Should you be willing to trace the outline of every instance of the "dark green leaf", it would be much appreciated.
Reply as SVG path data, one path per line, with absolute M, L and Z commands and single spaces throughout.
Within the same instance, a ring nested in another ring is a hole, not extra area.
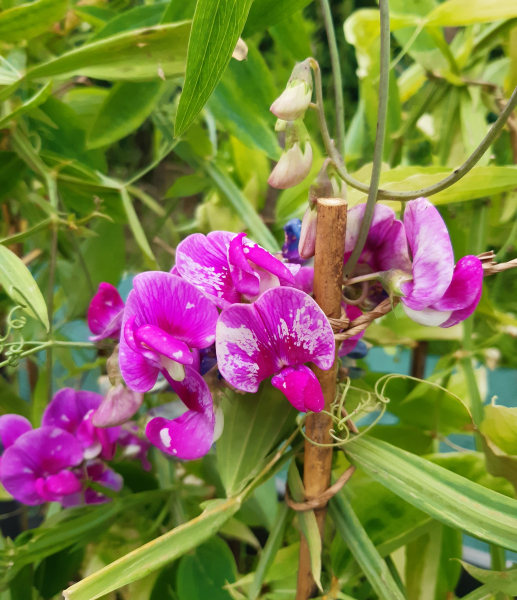
M 309 4 L 313 0 L 255 0 L 252 5 L 246 25 L 243 32 L 243 36 L 247 37 L 278 23 Z
M 230 61 L 231 57 L 245 24 L 252 0 L 198 0 L 196 6 L 189 43 L 188 50 L 185 83 L 178 108 L 175 126 L 175 136 L 181 135 L 191 125 L 206 103 L 217 85 Z
M 158 3 L 156 4 L 137 6 L 122 13 L 109 20 L 104 27 L 89 39 L 89 43 L 109 38 L 118 34 L 156 25 L 160 24 L 162 18 L 166 9 L 166 3 Z M 82 9 L 86 7 L 79 7 Z
M 18 396 L 4 378 L 5 377 L 0 376 L 0 414 L 19 414 L 26 417 L 30 417 L 30 405 Z
M 67 587 L 70 581 L 76 577 L 79 571 L 85 552 L 84 547 L 76 548 L 70 547 L 63 550 L 44 559 L 38 566 L 34 575 L 34 585 L 44 599 L 50 599 Z
M 170 0 L 166 10 L 162 18 L 162 23 L 167 23 L 180 21 L 189 19 L 193 19 L 196 5 L 196 0 Z

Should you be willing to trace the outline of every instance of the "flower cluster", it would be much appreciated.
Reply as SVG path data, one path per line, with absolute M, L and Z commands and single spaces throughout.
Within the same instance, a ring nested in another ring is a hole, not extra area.
M 105 464 L 114 458 L 117 447 L 128 448 L 132 445 L 134 456 L 144 460 L 150 444 L 133 436 L 121 427 L 99 428 L 94 425 L 95 415 L 103 401 L 103 397 L 96 393 L 65 388 L 58 391 L 42 415 L 41 427 L 34 429 L 29 421 L 20 415 L 9 414 L 0 417 L 0 437 L 4 450 L 0 463 L 0 481 L 5 488 L 16 500 L 29 505 L 36 505 L 50 501 L 56 501 L 67 507 L 83 504 L 94 504 L 106 502 L 110 499 L 100 491 L 92 488 L 91 482 L 118 492 L 122 486 L 122 477 Z M 138 447 L 138 452 L 134 453 L 134 447 Z

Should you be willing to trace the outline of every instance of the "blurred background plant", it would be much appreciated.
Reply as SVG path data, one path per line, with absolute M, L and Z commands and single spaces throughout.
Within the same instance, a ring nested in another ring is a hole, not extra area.
M 310 110 L 305 120 L 314 154 L 311 175 L 299 185 L 281 192 L 267 185 L 269 174 L 282 153 L 283 135 L 275 133 L 270 106 L 284 88 L 295 63 L 313 55 L 321 64 L 327 119 L 333 136 L 337 126 L 331 63 L 321 3 L 308 0 L 214 2 L 195 0 L 138 3 L 125 0 L 37 0 L 28 4 L 2 0 L 0 16 L 0 241 L 27 265 L 46 298 L 52 339 L 79 343 L 88 340 L 85 311 L 100 282 L 111 282 L 126 298 L 134 275 L 145 269 L 171 270 L 177 244 L 190 233 L 216 230 L 243 231 L 273 253 L 281 250 L 286 222 L 304 216 L 310 184 L 326 159 L 315 116 Z M 185 529 L 189 541 L 166 536 L 159 554 L 146 557 L 154 572 L 138 571 L 135 582 L 120 570 L 110 571 L 69 598 L 164 600 L 294 598 L 301 519 L 278 502 L 285 490 L 285 469 L 263 483 L 254 467 L 263 465 L 283 429 L 253 447 L 226 429 L 216 450 L 197 462 L 179 463 L 153 451 L 151 473 L 121 459 L 114 467 L 124 478 L 124 487 L 111 504 L 60 512 L 56 506 L 24 508 L 2 493 L 3 600 L 59 597 L 65 587 L 201 514 L 200 502 L 233 497 L 200 534 Z M 426 328 L 410 321 L 399 308 L 369 327 L 355 354 L 343 359 L 343 374 L 355 378 L 346 409 L 358 407 L 384 372 L 427 378 L 464 399 L 483 432 L 475 437 L 467 411 L 442 390 L 401 378 L 391 381 L 386 415 L 369 434 L 476 483 L 513 499 L 517 478 L 517 273 L 509 271 L 488 279 L 479 308 L 471 320 L 448 329 Z M 380 186 L 395 190 L 420 189 L 442 179 L 469 156 L 494 122 L 517 84 L 517 3 L 513 0 L 391 0 L 392 45 L 387 131 Z M 456 557 L 499 572 L 513 556 L 501 549 L 517 547 L 480 534 L 469 521 L 440 519 L 440 499 L 431 511 L 407 498 L 407 490 L 373 481 L 366 470 L 355 474 L 344 493 L 408 600 L 453 598 L 462 571 Z M 517 121 L 515 114 L 475 168 L 457 184 L 432 197 L 448 225 L 456 257 L 493 250 L 499 262 L 517 258 Z M 344 85 L 346 166 L 356 179 L 368 184 L 377 123 L 379 68 L 379 11 L 374 1 L 348 0 L 330 2 Z M 53 391 L 65 386 L 97 391 L 112 347 L 106 343 L 94 348 L 68 348 L 63 344 L 12 363 L 1 362 L 0 413 L 19 413 L 37 425 Z M 328 598 L 387 598 L 355 561 L 333 524 L 329 524 L 321 579 Z M 212 34 L 191 26 L 204 10 L 223 11 L 238 5 L 233 29 L 216 19 Z M 239 434 L 252 428 L 242 398 L 225 405 L 225 421 L 240 424 Z M 275 394 L 267 393 L 256 416 L 256 428 L 279 410 Z M 469 567 L 470 575 L 484 583 L 486 595 L 517 594 Z M 23 331 L 24 340 L 47 340 L 44 325 L 30 317 Z M 0 314 L 6 326 L 13 303 L 3 277 L 0 292 Z M 172 400 L 167 390 L 145 395 L 147 410 Z M 229 58 L 240 35 L 247 47 L 246 59 Z M 462 530 L 492 543 L 489 555 L 480 543 L 462 539 Z M 366 200 L 365 193 L 348 189 L 349 206 Z M 359 427 L 368 425 L 375 416 L 363 411 L 357 417 Z M 348 464 L 343 455 L 333 465 L 338 476 Z M 421 489 L 433 490 L 432 472 Z M 401 203 L 386 201 L 398 212 Z

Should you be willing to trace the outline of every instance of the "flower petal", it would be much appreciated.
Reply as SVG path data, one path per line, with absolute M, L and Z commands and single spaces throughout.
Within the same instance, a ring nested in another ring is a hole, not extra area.
M 269 185 L 278 189 L 285 189 L 293 187 L 299 184 L 309 175 L 312 165 L 313 153 L 311 144 L 307 142 L 303 153 L 299 142 L 295 142 L 292 147 L 283 153 L 268 180 Z
M 45 487 L 47 491 L 56 496 L 63 496 L 79 492 L 83 486 L 80 481 L 70 470 L 61 470 L 58 474 L 49 476 L 46 480 L 46 484 Z
M 90 411 L 94 411 L 101 405 L 103 398 L 100 394 L 88 391 L 78 391 L 71 388 L 63 388 L 56 393 L 50 403 L 45 410 L 42 417 L 42 426 L 53 427 L 58 427 L 73 434 L 77 431 L 84 418 Z
M 286 367 L 278 374 L 273 377 L 271 381 L 272 385 L 281 391 L 295 408 L 303 413 L 309 410 L 316 412 L 323 410 L 325 402 L 321 386 L 314 373 L 307 366 L 302 365 L 294 367 Z
M 244 233 L 239 233 L 232 238 L 228 250 L 228 262 L 233 283 L 239 293 L 251 296 L 255 296 L 259 293 L 260 285 L 260 279 L 258 275 L 249 264 L 245 253 L 250 250 L 243 247 L 243 238 L 247 235 Z
M 452 280 L 454 268 L 454 259 L 452 246 L 446 226 L 438 210 L 425 198 L 420 198 L 406 204 L 404 216 L 404 223 L 408 243 L 412 253 L 413 261 L 413 281 L 401 284 L 401 288 L 405 295 L 402 302 L 411 309 L 418 311 L 434 304 L 444 295 Z
M 131 390 L 127 388 L 121 383 L 112 387 L 104 398 L 101 404 L 92 417 L 92 422 L 95 427 L 105 428 L 117 426 L 127 422 L 130 418 L 136 414 L 143 402 L 143 394 Z
M 293 286 L 294 287 L 308 294 L 313 294 L 314 272 L 314 267 L 304 267 L 306 266 L 300 268 L 298 272 L 295 276 L 295 282 Z
M 243 251 L 247 258 L 249 260 L 263 269 L 276 276 L 280 279 L 288 283 L 294 284 L 294 276 L 292 271 L 299 271 L 299 265 L 293 265 L 290 268 L 269 252 L 257 244 L 251 241 L 243 240 Z
M 5 450 L 11 446 L 20 436 L 29 431 L 32 430 L 32 426 L 29 420 L 17 414 L 8 414 L 0 416 L 0 440 Z
M 146 434 L 151 443 L 164 452 L 182 459 L 191 460 L 199 458 L 209 451 L 213 441 L 215 424 L 215 418 L 212 399 L 208 386 L 200 375 L 190 368 L 185 367 L 186 376 L 182 383 L 175 382 L 171 384 L 174 390 L 189 410 L 175 419 L 169 420 L 162 417 L 156 417 L 149 422 L 146 428 Z
M 138 328 L 135 333 L 135 341 L 142 343 L 152 350 L 174 361 L 184 364 L 193 364 L 193 358 L 187 345 L 183 342 L 173 337 L 161 329 L 153 325 L 146 324 Z
M 358 341 L 365 335 L 365 329 L 357 334 L 343 341 L 343 342 L 338 352 L 338 356 L 342 357 L 347 355 L 354 350 L 357 345 Z M 352 305 L 345 305 L 345 309 L 346 315 L 351 321 L 359 317 L 363 314 L 361 310 L 356 306 Z
M 240 293 L 236 290 L 231 277 L 228 263 L 227 252 L 231 240 L 235 233 L 217 231 L 205 236 L 201 234 L 193 234 L 189 236 L 179 244 L 176 250 L 176 266 L 181 276 L 209 296 L 217 305 L 223 308 L 230 304 L 240 302 Z
M 99 284 L 98 291 L 93 298 L 88 309 L 88 325 L 91 331 L 95 334 L 90 340 L 97 341 L 110 337 L 118 337 L 122 320 L 122 313 L 125 305 L 118 291 L 113 285 L 104 282 Z
M 480 297 L 480 291 L 482 287 L 483 277 L 483 269 L 481 261 L 475 256 L 470 255 L 462 258 L 456 264 L 451 282 L 445 293 L 437 302 L 432 305 L 432 308 L 443 311 L 454 311 L 470 307 L 476 298 Z
M 402 306 L 405 313 L 415 322 L 422 325 L 432 327 L 441 326 L 448 320 L 452 313 L 451 311 L 438 311 L 431 308 L 425 308 L 417 311 L 410 308 L 405 304 L 403 302 Z

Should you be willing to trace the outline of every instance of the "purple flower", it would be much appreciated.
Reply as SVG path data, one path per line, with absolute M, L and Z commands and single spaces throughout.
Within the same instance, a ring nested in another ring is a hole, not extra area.
M 201 376 L 192 367 L 185 367 L 185 379 L 181 382 L 171 381 L 171 386 L 188 409 L 180 416 L 172 420 L 161 417 L 155 417 L 147 424 L 146 434 L 151 443 L 167 454 L 186 460 L 198 459 L 209 452 L 215 437 L 216 419 L 214 411 L 212 398 L 207 384 Z
M 113 285 L 104 282 L 99 285 L 98 291 L 93 298 L 88 309 L 88 325 L 93 334 L 89 339 L 96 342 L 106 338 L 118 338 L 122 321 L 123 310 L 125 305 L 117 290 Z
M 82 478 L 82 482 L 81 489 L 75 493 L 65 496 L 61 502 L 65 508 L 77 506 L 84 504 L 102 504 L 110 501 L 110 498 L 104 494 L 95 490 L 88 486 L 88 480 L 97 483 L 104 487 L 117 492 L 121 490 L 123 485 L 123 479 L 120 474 L 107 467 L 105 463 L 99 460 L 93 460 L 86 463 L 85 468 L 76 474 Z
M 297 218 L 290 219 L 283 228 L 285 233 L 285 240 L 282 249 L 282 256 L 289 262 L 299 264 L 303 264 L 305 261 L 300 256 L 298 248 L 301 232 L 301 220 Z
M 122 428 L 122 430 L 118 440 L 118 443 L 122 450 L 123 457 L 131 459 L 140 460 L 143 469 L 147 471 L 151 470 L 152 466 L 147 456 L 150 446 L 148 441 L 140 438 L 137 434 L 139 431 L 139 427 L 134 423 L 126 423 Z
M 466 256 L 460 259 L 455 267 L 452 245 L 446 226 L 437 209 L 424 197 L 407 203 L 404 215 L 404 223 L 407 239 L 412 256 L 412 280 L 401 284 L 401 289 L 405 296 L 401 298 L 404 310 L 412 320 L 424 325 L 433 326 L 450 327 L 468 318 L 474 311 L 480 299 L 482 291 L 483 270 L 481 261 L 476 256 Z
M 242 296 L 251 301 L 268 288 L 283 285 L 294 285 L 296 274 L 300 267 L 294 264 L 285 264 L 259 245 L 245 238 L 245 233 L 234 234 L 229 232 L 217 231 L 209 233 L 206 237 L 202 234 L 194 234 L 189 236 L 178 245 L 176 252 L 176 267 L 181 277 L 198 288 L 220 308 L 226 308 L 232 304 L 241 302 Z
M 303 364 L 311 361 L 323 370 L 331 368 L 335 355 L 335 344 L 332 330 L 325 315 L 310 296 L 293 288 L 281 287 L 268 290 L 253 305 L 234 305 L 222 311 L 217 324 L 216 345 L 219 371 L 232 386 L 247 392 L 256 392 L 261 381 L 273 375 L 272 383 L 285 394 L 289 401 L 299 410 L 321 411 L 324 406 L 324 398 L 318 381 L 310 369 Z
M 8 414 L 0 416 L 0 440 L 4 449 L 4 451 L 14 444 L 19 437 L 28 431 L 32 430 L 32 426 L 29 420 L 22 416 L 17 414 Z
M 79 477 L 75 474 L 70 469 L 79 465 L 83 460 L 83 448 L 77 439 L 71 434 L 57 427 L 42 427 L 35 430 L 29 431 L 19 436 L 13 444 L 9 446 L 2 457 L 0 465 L 0 480 L 5 488 L 16 500 L 29 505 L 37 505 L 49 501 L 63 502 L 65 497 L 78 492 L 83 488 Z
M 364 330 L 343 341 L 341 346 L 338 352 L 338 356 L 341 357 L 345 356 L 352 352 L 356 347 L 359 341 L 364 335 L 365 331 Z M 356 306 L 352 305 L 346 305 L 346 316 L 352 321 L 359 317 L 363 314 L 361 310 Z
M 218 316 L 217 309 L 203 294 L 187 281 L 170 273 L 156 272 L 146 272 L 134 278 L 134 289 L 130 292 L 124 313 L 123 328 L 120 341 L 119 360 L 122 376 L 129 387 L 136 392 L 144 393 L 152 389 L 160 371 L 170 383 L 183 380 L 185 376 L 185 367 L 199 361 L 199 355 L 191 353 L 191 349 L 202 349 L 211 345 L 215 338 L 215 328 Z
M 92 416 L 92 424 L 96 427 L 102 428 L 113 427 L 124 424 L 136 414 L 143 402 L 144 397 L 142 393 L 136 392 L 125 387 L 122 383 L 118 384 L 110 388 L 104 397 L 100 405 Z
M 91 459 L 99 456 L 106 460 L 112 460 L 116 450 L 116 442 L 120 432 L 120 427 L 114 427 L 103 429 L 95 427 L 92 422 L 92 417 L 103 401 L 103 397 L 99 394 L 87 391 L 77 391 L 71 388 L 63 388 L 57 392 L 52 400 L 43 413 L 42 422 L 42 427 L 57 427 L 70 433 L 77 439 L 84 451 L 84 459 Z

